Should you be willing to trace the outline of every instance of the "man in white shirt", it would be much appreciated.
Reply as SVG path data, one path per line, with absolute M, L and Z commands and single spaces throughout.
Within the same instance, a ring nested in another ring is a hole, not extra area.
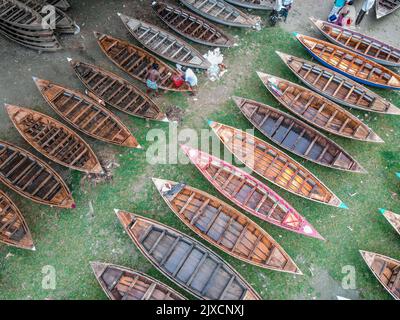
M 193 70 L 187 67 L 182 67 L 181 69 L 184 74 L 183 75 L 184 80 L 190 87 L 192 91 L 193 96 L 196 92 L 197 91 L 198 79 Z
M 294 0 L 276 0 L 275 7 L 275 11 L 279 13 L 284 17 L 284 21 L 286 21 L 288 14 L 289 10 L 290 10 Z
M 374 5 L 375 3 L 375 0 L 364 0 L 362 7 L 357 17 L 355 25 L 358 26 L 362 21 L 366 13 L 367 15 L 369 11 Z

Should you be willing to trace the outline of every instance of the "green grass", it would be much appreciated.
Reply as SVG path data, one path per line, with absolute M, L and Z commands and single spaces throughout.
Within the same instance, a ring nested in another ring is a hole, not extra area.
M 10 192 L 26 216 L 35 240 L 37 251 L 32 253 L 0 245 L 0 299 L 106 299 L 92 273 L 89 262 L 95 260 L 114 263 L 141 270 L 175 287 L 172 283 L 151 266 L 135 247 L 123 230 L 116 218 L 113 209 L 120 208 L 153 218 L 194 236 L 175 216 L 160 197 L 151 181 L 151 176 L 185 182 L 197 188 L 202 189 L 225 200 L 203 177 L 193 165 L 164 165 L 148 166 L 144 152 L 110 147 L 120 165 L 114 172 L 114 178 L 112 182 L 95 186 L 80 185 L 81 173 L 71 172 L 69 176 L 70 186 L 77 204 L 77 209 L 71 211 L 59 210 L 33 204 Z M 369 171 L 366 175 L 350 174 L 308 163 L 297 157 L 293 157 L 311 170 L 349 206 L 350 210 L 341 210 L 308 201 L 269 184 L 311 222 L 327 240 L 326 242 L 311 239 L 283 230 L 252 217 L 284 247 L 303 272 L 305 276 L 298 276 L 266 270 L 248 265 L 214 249 L 242 274 L 265 299 L 314 298 L 334 298 L 336 294 L 363 299 L 390 299 L 390 295 L 385 291 L 369 271 L 359 254 L 358 249 L 374 251 L 399 259 L 400 242 L 397 234 L 377 211 L 381 207 L 400 212 L 400 204 L 397 194 L 400 184 L 394 173 L 400 171 L 399 139 L 400 125 L 399 117 L 378 115 L 371 113 L 352 111 L 369 125 L 385 140 L 385 144 L 365 143 L 332 137 L 347 150 Z M 273 51 L 278 50 L 309 59 L 304 49 L 292 36 L 278 28 L 254 32 L 232 30 L 240 37 L 240 46 L 226 51 L 227 66 L 237 77 L 229 82 L 226 78 L 219 82 L 208 84 L 202 90 L 213 92 L 221 85 L 233 85 L 233 94 L 254 99 L 278 107 L 277 103 L 261 84 L 255 72 L 259 70 L 297 82 L 295 77 L 285 66 Z M 205 117 L 197 117 L 198 110 L 191 106 L 191 98 L 177 94 L 167 94 L 162 102 L 162 106 L 177 105 L 185 109 L 187 113 L 182 126 L 198 130 L 207 128 L 206 118 L 244 129 L 251 127 L 230 99 L 225 99 L 223 104 L 213 109 Z M 122 116 L 142 145 L 148 148 L 150 144 L 146 140 L 147 127 L 143 120 Z M 342 266 L 353 265 L 356 271 L 356 291 L 341 291 Z M 55 290 L 42 290 L 42 268 L 45 264 L 55 266 L 57 286 Z M 382 95 L 400 106 L 400 95 L 394 92 L 380 91 Z M 151 122 L 151 127 L 164 130 L 168 134 L 168 124 Z M 236 67 L 244 71 L 240 74 L 235 73 Z M 95 211 L 90 215 L 90 201 Z M 256 130 L 257 137 L 264 138 Z

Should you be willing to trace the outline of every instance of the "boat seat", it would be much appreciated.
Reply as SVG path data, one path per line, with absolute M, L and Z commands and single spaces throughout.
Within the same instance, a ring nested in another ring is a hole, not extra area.
M 386 73 L 384 73 L 382 77 L 383 78 L 388 81 L 390 81 L 390 80 L 392 77 L 390 74 Z
M 354 61 L 355 64 L 359 66 L 363 65 L 363 61 L 360 59 L 356 58 Z
M 365 68 L 369 70 L 372 70 L 373 68 L 373 66 L 371 64 L 367 63 L 366 63 L 364 67 Z

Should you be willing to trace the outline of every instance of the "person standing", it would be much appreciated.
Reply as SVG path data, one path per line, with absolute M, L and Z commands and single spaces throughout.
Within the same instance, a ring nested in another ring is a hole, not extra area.
M 362 7 L 357 17 L 355 25 L 358 26 L 362 21 L 365 15 L 368 14 L 369 10 L 374 6 L 375 2 L 375 0 L 364 0 Z
M 276 0 L 276 2 L 274 10 L 275 11 L 282 17 L 283 17 L 285 22 L 286 22 L 288 15 L 289 12 L 293 4 L 294 0 Z
M 154 92 L 156 97 L 158 94 L 158 81 L 160 80 L 159 65 L 155 63 L 152 66 L 152 68 L 148 74 L 146 82 L 147 90 L 147 94 Z
M 328 16 L 328 22 L 334 23 L 339 17 L 340 12 L 346 4 L 352 5 L 354 1 L 350 0 L 335 0 L 334 3 L 333 7 L 331 11 Z

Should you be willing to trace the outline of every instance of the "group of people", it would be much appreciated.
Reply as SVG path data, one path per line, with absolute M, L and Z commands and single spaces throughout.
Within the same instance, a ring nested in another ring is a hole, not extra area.
M 349 26 L 353 24 L 353 20 L 349 13 L 350 13 L 350 6 L 354 5 L 354 0 L 335 0 L 333 7 L 328 17 L 328 21 L 332 23 L 336 24 L 340 26 Z M 358 14 L 355 23 L 356 27 L 361 23 L 364 17 L 373 7 L 375 3 L 375 0 L 364 0 L 361 8 Z

